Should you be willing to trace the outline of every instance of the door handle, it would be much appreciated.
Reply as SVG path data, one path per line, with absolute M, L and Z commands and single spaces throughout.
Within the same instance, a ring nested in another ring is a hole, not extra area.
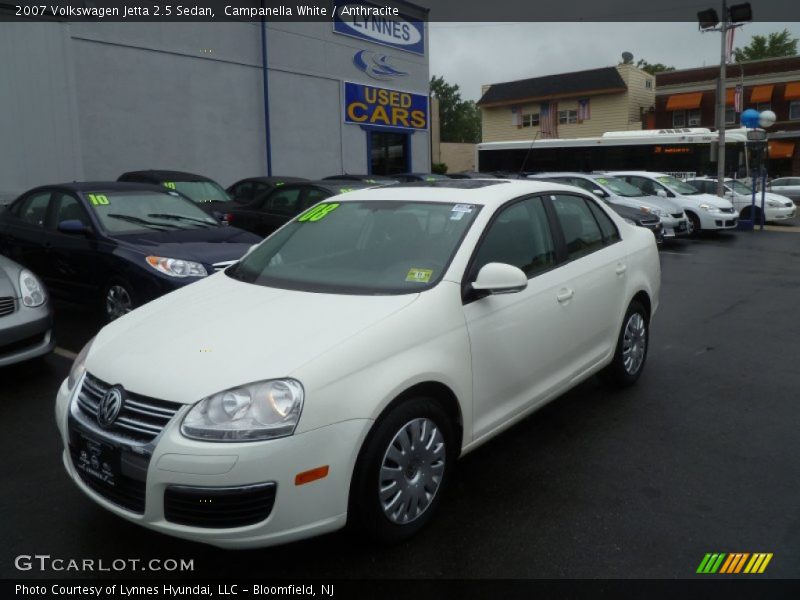
M 615 270 L 616 274 L 621 276 L 622 275 L 626 272 L 627 268 L 627 266 L 623 263 L 618 263 Z
M 570 300 L 574 296 L 574 292 L 572 289 L 564 288 L 557 294 L 556 298 L 558 302 L 563 304 Z

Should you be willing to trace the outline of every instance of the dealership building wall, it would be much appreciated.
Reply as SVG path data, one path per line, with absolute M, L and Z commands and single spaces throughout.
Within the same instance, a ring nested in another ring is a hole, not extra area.
M 294 23 L 148 23 L 25 21 L 2 24 L 0 43 L 0 167 L 0 201 L 37 185 L 62 181 L 115 179 L 125 171 L 154 168 L 175 169 L 205 174 L 225 185 L 244 177 L 269 174 L 321 177 L 344 172 L 369 173 L 377 132 L 389 132 L 402 142 L 404 166 L 413 171 L 430 170 L 430 141 L 427 119 L 423 128 L 391 127 L 381 123 L 346 122 L 345 82 L 410 93 L 427 101 L 429 85 L 427 28 L 423 28 L 422 54 L 335 32 L 332 22 Z M 375 79 L 373 69 L 358 69 L 353 58 L 362 50 L 367 58 L 384 57 L 395 73 Z M 268 79 L 265 90 L 263 57 L 266 50 Z

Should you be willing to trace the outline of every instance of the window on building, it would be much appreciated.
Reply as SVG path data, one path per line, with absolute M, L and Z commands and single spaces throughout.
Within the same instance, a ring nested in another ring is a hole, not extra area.
M 652 89 L 653 85 L 653 81 L 650 79 L 646 79 L 645 81 L 645 85 L 646 89 Z
M 533 113 L 529 114 L 522 114 L 522 127 L 534 127 L 540 125 L 540 118 L 539 113 Z
M 409 135 L 405 134 L 371 131 L 370 136 L 370 174 L 379 175 L 390 175 L 396 173 L 409 172 Z
M 698 109 L 688 110 L 688 119 L 687 119 L 689 127 L 696 127 L 700 126 L 701 120 L 701 111 Z
M 760 112 L 768 110 L 772 110 L 770 102 L 764 102 L 762 103 L 757 103 L 757 110 Z
M 800 120 L 800 100 L 790 102 L 789 111 L 789 120 Z
M 681 128 L 686 126 L 686 110 L 678 110 L 673 112 L 673 128 Z
M 736 124 L 737 118 L 737 114 L 733 106 L 727 106 L 725 114 L 725 125 L 732 125 Z
M 559 118 L 559 124 L 572 124 L 577 123 L 577 110 L 563 110 L 558 112 Z

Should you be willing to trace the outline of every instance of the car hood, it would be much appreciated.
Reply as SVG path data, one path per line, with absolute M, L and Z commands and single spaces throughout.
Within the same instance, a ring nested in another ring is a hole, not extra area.
M 616 196 L 614 197 L 628 202 L 635 202 L 650 209 L 657 208 L 664 210 L 670 213 L 677 213 L 684 211 L 673 201 L 664 197 L 652 196 L 637 196 L 633 197 L 629 196 L 626 197 Z
M 700 194 L 682 195 L 682 197 L 698 204 L 704 203 L 720 208 L 731 209 L 733 206 L 730 200 L 724 199 L 714 195 L 705 193 Z
M 769 192 L 765 192 L 765 199 L 769 199 L 777 201 L 784 203 L 789 203 L 795 205 L 792 199 L 786 196 L 775 193 Z M 760 194 L 757 194 L 757 201 L 760 201 Z
M 262 238 L 234 227 L 217 227 L 208 229 L 193 229 L 169 231 L 165 232 L 153 231 L 116 236 L 115 239 L 123 246 L 146 255 L 154 255 L 195 261 L 208 264 L 237 260 L 243 256 L 253 244 L 261 242 Z
M 139 394 L 189 404 L 223 390 L 254 381 L 291 376 L 302 366 L 413 303 L 420 294 L 377 296 L 337 295 L 277 289 L 236 281 L 222 272 L 166 295 L 145 305 L 103 328 L 98 335 L 87 358 L 87 370 L 104 381 L 120 385 Z

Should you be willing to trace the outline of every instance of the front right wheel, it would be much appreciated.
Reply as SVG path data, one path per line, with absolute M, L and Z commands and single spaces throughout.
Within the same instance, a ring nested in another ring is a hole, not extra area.
M 450 418 L 437 402 L 429 398 L 418 397 L 403 402 L 382 417 L 368 437 L 359 457 L 352 484 L 348 520 L 378 542 L 394 543 L 411 537 L 429 523 L 439 503 L 453 463 L 456 458 L 456 438 Z
M 626 387 L 634 384 L 640 376 L 645 364 L 649 341 L 649 315 L 642 303 L 635 299 L 630 304 L 623 320 L 612 362 L 600 374 L 604 380 L 618 387 Z

